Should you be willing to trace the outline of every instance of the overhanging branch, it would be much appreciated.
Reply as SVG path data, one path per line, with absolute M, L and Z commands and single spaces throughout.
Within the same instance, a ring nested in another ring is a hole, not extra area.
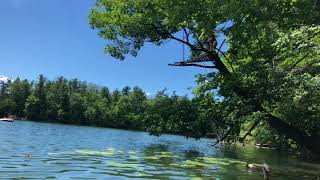
M 198 51 L 205 52 L 209 53 L 210 51 L 205 49 L 201 47 L 202 48 L 197 48 L 189 42 L 183 40 L 176 37 L 171 34 L 168 34 L 169 38 L 175 40 L 188 46 L 189 46 L 189 48 L 193 51 Z
M 250 133 L 254 130 L 261 120 L 256 120 L 254 123 L 243 137 L 238 140 L 241 142 L 243 142 L 246 138 L 248 136 L 252 134 Z
M 187 44 L 188 42 L 189 44 L 189 35 L 191 34 L 188 33 L 186 28 L 184 27 L 183 26 L 183 30 L 185 34 Z
M 229 135 L 232 131 L 232 128 L 230 128 L 226 134 L 220 139 L 216 141 L 216 143 L 211 146 L 215 146 L 221 142 L 223 142 Z
M 302 61 L 306 58 L 307 58 L 310 53 L 308 53 L 305 55 L 295 63 L 292 65 L 292 68 L 294 68 Z
M 163 39 L 170 39 L 175 40 L 188 46 L 191 50 L 192 51 L 201 52 L 205 53 L 212 58 L 215 66 L 205 66 L 197 64 L 196 65 L 192 64 L 186 65 L 189 66 L 194 66 L 213 69 L 213 68 L 217 69 L 220 73 L 224 74 L 228 74 L 230 73 L 223 62 L 222 62 L 220 57 L 219 57 L 218 53 L 210 51 L 210 50 L 205 48 L 200 41 L 200 40 L 195 37 L 200 45 L 202 47 L 197 47 L 189 42 L 174 36 L 173 34 L 164 28 L 158 26 L 153 24 L 147 24 L 145 25 L 149 26 L 154 29 L 159 36 L 162 36 Z M 183 31 L 187 32 L 187 29 L 183 30 Z
M 232 71 L 236 76 L 237 74 L 236 75 L 235 70 L 231 62 L 227 57 L 221 50 L 221 48 L 223 44 L 222 44 L 218 50 L 217 48 L 218 52 L 220 52 L 221 53 L 223 57 L 227 60 L 231 67 Z

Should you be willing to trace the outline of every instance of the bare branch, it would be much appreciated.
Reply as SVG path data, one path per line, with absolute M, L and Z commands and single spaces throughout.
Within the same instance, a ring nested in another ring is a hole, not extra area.
M 153 42 L 149 40 L 142 40 L 144 41 L 140 40 L 136 40 L 132 38 L 124 36 L 122 37 L 127 40 L 133 42 L 131 43 L 139 44 L 145 42 Z
M 302 61 L 306 58 L 307 58 L 310 53 L 309 52 L 299 60 L 294 64 L 293 64 L 292 68 L 294 68 Z
M 144 24 L 151 27 L 157 31 L 157 33 L 161 36 L 163 36 L 167 38 L 175 40 L 188 46 L 189 46 L 189 48 L 193 51 L 209 52 L 209 51 L 203 48 L 196 48 L 194 45 L 187 41 L 185 41 L 182 39 L 176 37 L 171 33 L 167 31 L 165 32 L 161 31 L 161 28 L 156 26 L 157 25 L 151 24 Z M 184 28 L 185 33 L 187 33 L 187 29 Z
M 205 52 L 209 53 L 209 51 L 203 48 L 197 48 L 193 45 L 190 43 L 176 37 L 171 34 L 168 34 L 169 38 L 177 41 L 181 43 L 185 44 L 190 47 L 191 50 L 194 51 L 198 51 Z
M 239 139 L 241 140 L 238 141 L 243 142 L 248 135 L 251 135 L 251 133 L 259 123 L 261 120 L 256 120 L 254 123 L 243 137 Z
M 227 60 L 231 67 L 234 74 L 236 75 L 236 73 L 231 62 L 221 50 L 220 48 L 216 50 L 218 50 L 218 52 L 220 52 L 223 56 L 226 60 Z
M 198 44 L 199 44 L 202 49 L 205 49 L 203 43 L 198 39 L 200 38 L 195 37 L 195 39 L 196 39 Z
M 227 24 L 227 20 L 224 25 L 220 30 L 221 31 L 223 31 L 225 28 Z
M 191 34 L 188 33 L 186 28 L 184 27 L 183 26 L 183 30 L 185 34 L 187 43 L 189 43 L 189 35 Z
M 206 49 L 203 45 L 203 44 L 199 39 L 199 38 L 194 35 L 196 34 L 192 31 L 193 30 L 189 28 L 189 34 L 188 32 L 189 36 L 192 34 L 194 39 L 195 39 L 201 48 L 202 49 Z
M 222 52 L 221 49 L 224 44 L 226 40 L 227 39 L 224 39 L 218 50 L 218 51 Z
M 215 146 L 221 142 L 223 142 L 229 135 L 232 131 L 231 127 L 228 131 L 221 139 L 217 140 L 217 142 L 211 146 Z

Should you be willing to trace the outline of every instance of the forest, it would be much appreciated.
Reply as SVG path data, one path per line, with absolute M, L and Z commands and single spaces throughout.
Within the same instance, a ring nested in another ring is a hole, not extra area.
M 120 90 L 117 89 L 111 92 L 107 87 L 103 87 L 75 79 L 70 80 L 60 77 L 55 80 L 51 81 L 41 74 L 36 81 L 21 80 L 18 78 L 12 81 L 4 82 L 0 83 L 0 116 L 13 115 L 22 119 L 26 119 L 36 121 L 64 123 L 117 128 L 137 130 L 146 130 L 155 135 L 166 132 L 167 133 L 182 134 L 191 137 L 199 138 L 213 134 L 206 124 L 209 118 L 202 115 L 203 111 L 199 108 L 202 102 L 200 98 L 195 98 L 191 99 L 186 96 L 178 96 L 174 92 L 170 95 L 165 89 L 160 91 L 153 97 L 147 97 L 146 93 L 140 88 L 136 86 L 132 88 L 127 86 Z M 214 99 L 208 99 L 208 103 L 214 103 Z M 204 129 L 200 132 L 194 130 L 199 128 Z M 197 123 L 199 118 L 202 118 L 201 124 Z

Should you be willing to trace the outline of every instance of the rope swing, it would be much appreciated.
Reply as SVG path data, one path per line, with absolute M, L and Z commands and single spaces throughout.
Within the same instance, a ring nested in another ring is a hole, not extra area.
M 186 44 L 182 43 L 182 58 L 184 62 L 185 60 L 185 45 Z M 185 41 L 186 37 L 185 33 L 183 33 L 183 41 Z

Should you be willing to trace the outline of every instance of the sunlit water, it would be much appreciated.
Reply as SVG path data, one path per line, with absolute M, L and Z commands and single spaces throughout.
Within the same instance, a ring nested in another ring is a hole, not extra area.
M 211 147 L 214 141 L 209 139 L 203 139 L 199 141 L 188 140 L 183 137 L 170 135 L 164 135 L 159 138 L 150 136 L 146 133 L 112 129 L 42 123 L 22 121 L 17 121 L 13 123 L 0 122 L 0 179 L 56 179 L 138 179 L 142 178 L 147 179 L 262 179 L 262 174 L 260 170 L 250 171 L 245 167 L 246 162 L 259 164 L 268 163 L 272 169 L 272 179 L 313 179 L 320 175 L 320 163 L 301 160 L 294 156 L 287 153 L 280 153 L 275 151 L 241 147 L 235 148 Z

